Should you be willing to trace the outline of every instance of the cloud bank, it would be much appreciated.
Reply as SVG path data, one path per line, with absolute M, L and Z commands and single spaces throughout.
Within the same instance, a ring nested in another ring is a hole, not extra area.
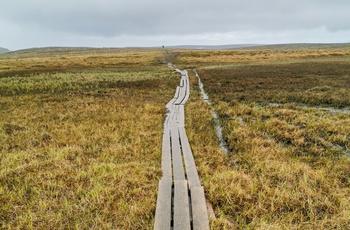
M 324 0 L 310 0 L 306 1 L 296 0 L 247 0 L 243 1 L 233 0 L 193 0 L 189 1 L 179 0 L 71 0 L 50 1 L 44 0 L 4 0 L 1 5 L 0 16 L 0 46 L 15 49 L 42 46 L 93 46 L 97 47 L 118 46 L 145 46 L 187 44 L 209 44 L 261 43 L 316 42 L 349 42 L 350 28 L 350 2 L 343 0 L 328 1 Z

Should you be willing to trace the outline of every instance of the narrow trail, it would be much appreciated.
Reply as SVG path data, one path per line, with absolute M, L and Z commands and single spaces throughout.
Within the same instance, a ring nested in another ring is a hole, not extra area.
M 159 183 L 155 221 L 154 228 L 158 230 L 175 229 L 183 230 L 192 229 L 204 230 L 209 229 L 209 224 L 208 215 L 203 187 L 201 185 L 193 156 L 185 129 L 185 117 L 184 106 L 190 95 L 190 90 L 189 79 L 187 70 L 180 70 L 169 62 L 167 67 L 175 69 L 175 71 L 181 74 L 180 84 L 176 89 L 174 97 L 166 106 L 166 118 L 164 124 L 162 151 L 162 167 L 163 175 Z

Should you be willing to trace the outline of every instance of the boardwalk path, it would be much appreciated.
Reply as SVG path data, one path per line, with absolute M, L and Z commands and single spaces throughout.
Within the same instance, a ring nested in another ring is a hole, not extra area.
M 176 89 L 174 97 L 166 106 L 167 112 L 164 127 L 162 149 L 162 166 L 163 176 L 160 181 L 159 186 L 155 222 L 154 229 L 158 230 L 175 229 L 179 229 L 183 230 L 190 229 L 198 229 L 202 230 L 209 229 L 209 224 L 207 211 L 203 187 L 201 185 L 192 153 L 185 129 L 185 122 L 184 105 L 188 99 L 190 94 L 190 90 L 188 74 L 186 70 L 181 71 L 171 64 L 168 64 L 169 67 L 174 69 L 181 74 L 180 84 Z

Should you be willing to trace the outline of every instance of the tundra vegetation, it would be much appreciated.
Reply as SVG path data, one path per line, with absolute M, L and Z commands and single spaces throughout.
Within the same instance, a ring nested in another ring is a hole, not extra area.
M 186 111 L 187 127 L 195 157 L 206 191 L 207 198 L 211 202 L 217 219 L 210 222 L 212 229 L 350 229 L 350 110 L 350 52 L 346 50 L 281 50 L 194 52 L 187 52 L 180 56 L 185 65 L 192 60 L 191 66 L 196 66 L 206 91 L 213 103 L 209 106 L 201 101 L 196 78 L 192 80 L 193 92 Z M 220 118 L 224 136 L 230 151 L 228 155 L 219 150 L 217 146 L 210 110 L 215 110 Z
M 161 143 L 165 105 L 172 97 L 180 77 L 164 65 L 164 54 L 160 49 L 97 49 L 77 48 L 71 49 L 53 48 L 12 52 L 0 55 L 0 228 L 12 228 L 89 229 L 93 228 L 118 229 L 150 229 L 153 225 L 158 182 L 161 176 Z M 168 50 L 165 59 L 170 58 L 179 68 L 196 69 L 213 104 L 208 105 L 201 100 L 196 77 L 191 73 L 191 96 L 186 106 L 186 129 L 208 200 L 212 204 L 216 219 L 211 221 L 211 229 L 346 229 L 350 227 L 350 166 L 349 162 L 350 104 L 350 48 L 302 49 L 240 50 L 219 51 L 183 50 Z M 230 152 L 226 154 L 220 150 L 210 110 L 215 110 L 219 116 Z
M 116 49 L 111 54 L 106 50 L 74 51 L 49 50 L 8 54 L 0 60 L 0 208 L 0 228 L 25 229 L 150 229 L 153 224 L 158 182 L 161 175 L 161 144 L 164 113 L 164 106 L 173 95 L 174 87 L 177 83 L 177 76 L 156 61 L 160 52 Z

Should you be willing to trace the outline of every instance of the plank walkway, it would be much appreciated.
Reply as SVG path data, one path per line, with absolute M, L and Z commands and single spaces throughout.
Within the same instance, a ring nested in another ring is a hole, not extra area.
M 188 74 L 187 70 L 181 71 L 169 63 L 168 66 L 174 69 L 181 74 L 180 84 L 176 89 L 174 97 L 166 106 L 167 111 L 164 126 L 162 149 L 162 167 L 163 175 L 159 183 L 154 229 L 157 230 L 177 229 L 181 230 L 192 229 L 204 230 L 209 229 L 209 223 L 205 198 L 203 187 L 201 185 L 189 142 L 185 129 L 185 121 L 184 106 L 190 95 L 190 88 Z

